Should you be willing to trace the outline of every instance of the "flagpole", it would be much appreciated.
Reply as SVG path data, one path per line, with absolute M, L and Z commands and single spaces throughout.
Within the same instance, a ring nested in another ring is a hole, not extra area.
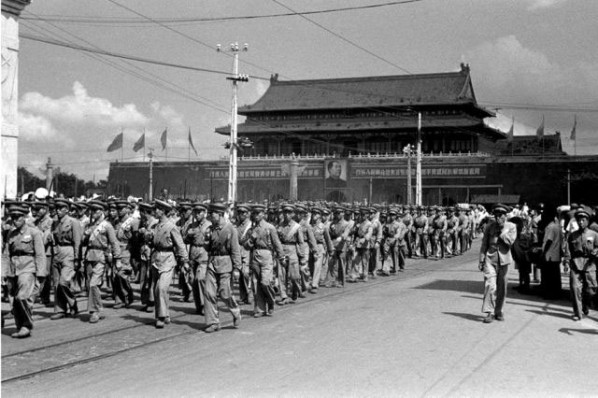
M 124 130 L 125 129 L 121 128 L 122 140 L 123 141 L 121 147 L 121 162 L 125 161 L 124 160 Z
M 188 139 L 188 160 L 190 163 L 190 152 L 191 148 L 190 135 L 190 128 L 189 126 Z
M 146 153 L 145 140 L 146 129 L 144 126 L 144 134 L 143 132 L 144 137 L 143 154 L 143 162 L 145 162 Z

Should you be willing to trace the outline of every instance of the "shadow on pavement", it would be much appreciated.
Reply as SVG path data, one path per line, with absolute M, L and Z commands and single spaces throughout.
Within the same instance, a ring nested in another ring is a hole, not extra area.
M 563 328 L 559 329 L 559 332 L 564 333 L 569 335 L 578 334 L 583 334 L 598 335 L 598 330 L 596 329 L 582 329 L 566 328 Z
M 545 315 L 566 319 L 571 319 L 571 314 L 566 314 L 549 311 L 535 310 L 527 310 L 525 311 L 540 315 Z
M 483 281 L 455 280 L 437 280 L 432 282 L 412 288 L 414 289 L 437 290 L 454 291 L 470 293 L 483 293 Z
M 441 313 L 444 314 L 454 316 L 465 319 L 471 321 L 477 322 L 481 322 L 484 318 L 483 316 L 476 315 L 468 313 L 445 312 L 444 312 Z

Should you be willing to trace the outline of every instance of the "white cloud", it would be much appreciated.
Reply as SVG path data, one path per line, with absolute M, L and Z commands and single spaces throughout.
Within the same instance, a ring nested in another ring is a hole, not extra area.
M 541 9 L 555 7 L 555 6 L 559 6 L 568 1 L 566 0 L 529 0 L 530 6 L 529 4 L 528 10 L 533 11 Z
M 472 76 L 478 101 L 497 105 L 504 104 L 498 118 L 489 121 L 491 125 L 507 132 L 511 124 L 511 116 L 516 116 L 515 135 L 534 134 L 544 115 L 546 134 L 552 134 L 556 131 L 560 131 L 564 137 L 568 137 L 572 126 L 574 110 L 562 112 L 542 110 L 508 109 L 507 105 L 521 105 L 531 107 L 553 106 L 564 109 L 580 107 L 586 108 L 598 103 L 598 65 L 578 62 L 571 60 L 553 60 L 538 50 L 527 47 L 514 36 L 509 35 L 490 42 L 483 43 L 465 54 L 464 58 L 469 62 L 472 68 Z M 578 143 L 594 134 L 598 129 L 598 119 L 594 114 L 578 115 Z M 598 152 L 595 146 L 584 150 Z

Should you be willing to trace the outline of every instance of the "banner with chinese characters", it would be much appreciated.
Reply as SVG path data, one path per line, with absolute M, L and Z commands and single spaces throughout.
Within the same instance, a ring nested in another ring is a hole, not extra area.
M 478 165 L 456 166 L 422 166 L 422 178 L 485 178 L 485 165 Z M 407 176 L 407 168 L 405 165 L 397 166 L 379 166 L 359 165 L 353 164 L 351 168 L 351 174 L 352 178 L 374 178 L 379 179 L 405 177 Z M 411 168 L 411 174 L 414 178 L 416 174 L 416 168 L 414 164 Z
M 240 180 L 263 179 L 280 179 L 289 180 L 289 165 L 281 165 L 283 166 L 265 167 L 238 168 L 237 173 L 237 178 Z M 321 167 L 309 165 L 311 166 L 299 166 L 297 169 L 299 179 L 319 179 L 323 178 L 323 171 Z M 209 170 L 209 178 L 216 179 L 228 179 L 229 172 L 228 168 L 214 168 Z

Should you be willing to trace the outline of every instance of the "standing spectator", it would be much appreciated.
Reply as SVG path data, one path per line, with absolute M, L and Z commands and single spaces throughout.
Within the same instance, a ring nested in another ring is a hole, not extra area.
M 498 204 L 493 207 L 494 220 L 489 222 L 485 230 L 480 250 L 480 257 L 479 268 L 484 274 L 485 285 L 482 312 L 487 315 L 484 319 L 484 323 L 490 323 L 495 319 L 503 322 L 504 318 L 502 310 L 506 296 L 508 267 L 513 261 L 511 251 L 511 247 L 516 239 L 517 233 L 515 225 L 507 220 L 508 207 L 502 204 Z
M 542 269 L 542 295 L 547 299 L 556 299 L 560 297 L 561 291 L 561 284 L 560 265 L 562 257 L 563 241 L 563 236 L 558 218 L 554 207 L 548 206 L 543 215 L 543 223 L 546 225 L 542 247 L 542 258 L 543 262 Z
M 512 247 L 512 254 L 516 269 L 518 269 L 519 275 L 519 284 L 518 289 L 521 294 L 529 294 L 530 290 L 530 281 L 531 263 L 529 253 L 532 242 L 532 236 L 524 227 L 525 220 L 520 217 L 515 217 L 509 220 L 516 225 L 517 233 L 517 237 Z

